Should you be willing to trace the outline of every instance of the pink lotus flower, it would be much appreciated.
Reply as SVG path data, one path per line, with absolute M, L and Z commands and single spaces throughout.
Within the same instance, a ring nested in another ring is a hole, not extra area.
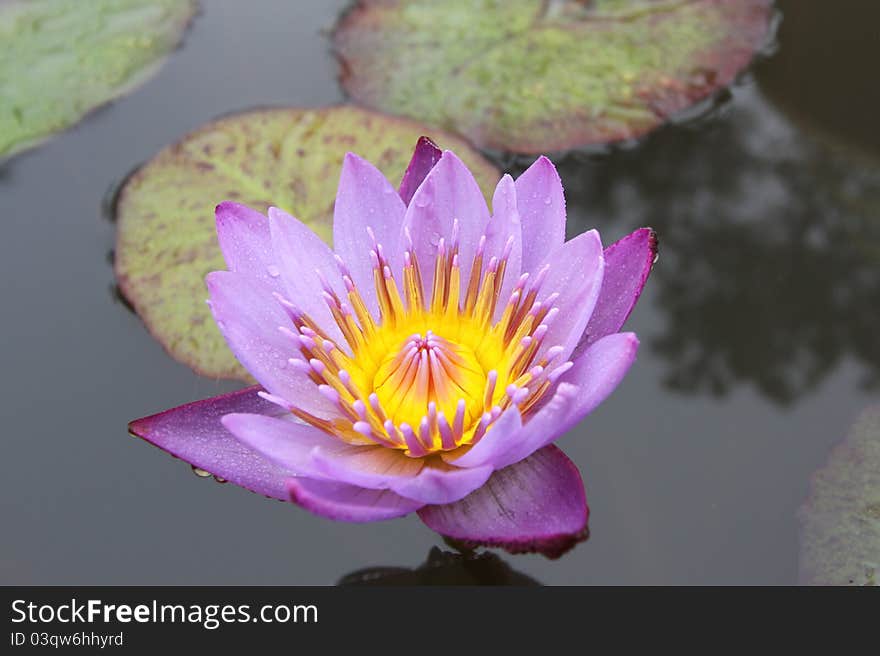
M 558 555 L 586 535 L 588 509 L 579 470 L 552 442 L 593 410 L 618 385 L 635 358 L 638 342 L 633 333 L 618 333 L 640 294 L 657 252 L 652 230 L 640 229 L 604 250 L 595 230 L 564 243 L 565 211 L 561 181 L 552 163 L 543 156 L 515 181 L 506 174 L 495 188 L 491 214 L 471 173 L 451 151 L 441 152 L 425 138 L 419 144 L 398 191 L 369 163 L 350 153 L 344 160 L 334 214 L 334 251 L 300 221 L 273 207 L 265 215 L 227 201 L 216 208 L 218 238 L 229 269 L 207 275 L 211 310 L 232 351 L 260 385 L 133 421 L 130 431 L 195 466 L 258 493 L 297 504 L 325 518 L 355 522 L 385 520 L 415 512 L 432 530 L 463 542 Z

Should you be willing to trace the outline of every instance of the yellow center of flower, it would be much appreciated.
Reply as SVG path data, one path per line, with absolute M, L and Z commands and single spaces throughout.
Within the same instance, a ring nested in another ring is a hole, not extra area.
M 414 334 L 405 340 L 399 350 L 387 353 L 373 377 L 372 387 L 389 418 L 397 425 L 405 423 L 416 427 L 424 416 L 435 422 L 441 417 L 452 419 L 456 415 L 458 404 L 462 402 L 467 421 L 472 423 L 474 410 L 479 407 L 487 375 L 470 347 L 451 342 L 429 331 L 424 334 Z
M 542 348 L 543 339 L 557 310 L 552 305 L 556 295 L 536 301 L 547 266 L 532 277 L 523 273 L 502 310 L 498 305 L 512 240 L 500 255 L 484 261 L 486 239 L 482 238 L 473 260 L 468 280 L 463 284 L 457 244 L 440 240 L 435 257 L 430 295 L 424 292 L 421 268 L 412 248 L 406 251 L 400 287 L 377 242 L 371 252 L 379 318 L 373 317 L 342 261 L 338 260 L 346 294 L 343 298 L 325 283 L 324 297 L 347 344 L 337 344 L 309 317 L 281 298 L 298 331 L 288 331 L 303 357 L 289 360 L 309 375 L 321 392 L 341 411 L 336 419 L 322 419 L 293 406 L 286 406 L 301 419 L 353 444 L 380 444 L 417 457 L 464 448 L 480 439 L 505 410 L 514 405 L 525 415 L 571 363 L 558 363 L 561 347 Z

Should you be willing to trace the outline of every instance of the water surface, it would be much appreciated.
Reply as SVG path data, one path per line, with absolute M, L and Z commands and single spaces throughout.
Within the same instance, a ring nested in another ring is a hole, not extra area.
M 596 226 L 607 243 L 646 223 L 659 230 L 661 259 L 628 326 L 643 340 L 638 361 L 611 399 L 559 442 L 583 472 L 591 511 L 591 539 L 555 563 L 536 556 L 502 556 L 512 568 L 545 584 L 789 584 L 797 581 L 798 508 L 807 493 L 808 479 L 864 406 L 877 399 L 880 359 L 876 329 L 880 304 L 880 147 L 872 121 L 880 107 L 868 68 L 880 48 L 859 26 L 877 25 L 880 9 L 865 3 L 846 21 L 841 11 L 822 17 L 822 2 L 781 3 L 793 13 L 782 24 L 779 53 L 757 65 L 719 109 L 695 123 L 664 128 L 634 148 L 568 157 L 560 164 L 569 204 L 571 234 Z M 350 572 L 376 566 L 416 568 L 439 539 L 415 518 L 362 526 L 335 523 L 191 473 L 188 465 L 126 434 L 128 420 L 233 388 L 234 384 L 203 379 L 171 360 L 113 294 L 112 255 L 114 228 L 101 211 L 109 187 L 163 146 L 217 115 L 260 105 L 322 105 L 343 101 L 325 32 L 346 2 L 262 0 L 246 3 L 206 0 L 182 48 L 152 82 L 0 170 L 0 245 L 3 456 L 0 460 L 0 583 L 45 584 L 333 584 Z

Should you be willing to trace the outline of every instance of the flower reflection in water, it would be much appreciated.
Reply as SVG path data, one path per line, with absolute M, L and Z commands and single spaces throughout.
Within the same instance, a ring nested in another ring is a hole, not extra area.
M 458 553 L 446 551 L 434 546 L 429 552 L 426 561 L 416 568 L 394 567 L 373 567 L 357 570 L 342 577 L 337 584 L 341 586 L 364 585 L 420 586 L 441 585 L 487 585 L 510 586 L 537 586 L 542 584 L 530 577 L 514 569 L 498 556 L 489 552 L 467 552 Z

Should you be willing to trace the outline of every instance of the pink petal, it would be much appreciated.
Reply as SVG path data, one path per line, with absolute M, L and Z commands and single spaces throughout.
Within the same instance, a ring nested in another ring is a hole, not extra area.
M 523 425 L 517 408 L 510 408 L 495 423 L 481 440 L 463 455 L 449 461 L 460 467 L 475 467 L 489 465 L 499 469 L 523 460 L 539 449 L 551 443 L 582 420 L 609 396 L 621 381 L 635 359 L 639 341 L 633 333 L 619 333 L 604 337 L 591 346 L 575 361 L 574 366 L 561 379 L 552 397 L 529 416 Z
M 573 427 L 596 408 L 617 388 L 636 358 L 639 342 L 634 333 L 617 333 L 603 338 L 592 345 L 574 362 L 574 366 L 560 379 L 554 398 L 559 407 L 566 407 L 565 411 L 542 407 L 527 423 L 528 434 L 522 438 L 519 448 L 526 454 L 553 442 L 558 437 Z
M 521 222 L 518 209 L 515 183 L 510 175 L 504 175 L 496 186 L 492 203 L 493 214 L 488 223 L 486 231 L 487 238 L 485 247 L 484 266 L 488 263 L 491 257 L 501 257 L 507 247 L 508 241 L 512 239 L 503 282 L 499 296 L 500 300 L 496 310 L 496 319 L 500 318 L 506 303 L 521 274 L 522 244 Z
M 345 297 L 345 290 L 333 253 L 327 244 L 302 222 L 277 208 L 271 207 L 268 212 L 272 242 L 279 268 L 277 272 L 283 283 L 283 295 L 299 310 L 309 315 L 338 345 L 343 346 L 345 342 L 328 306 L 322 295 L 323 285 L 322 278 L 338 296 Z
M 423 468 L 424 460 L 406 457 L 402 451 L 374 445 L 366 446 L 350 445 L 318 429 L 287 418 L 279 419 L 250 414 L 233 414 L 222 418 L 225 427 L 247 446 L 285 469 L 306 477 L 342 483 L 368 489 L 389 489 L 395 481 L 416 476 Z
M 538 552 L 552 558 L 558 557 L 587 536 L 588 509 L 582 480 L 576 466 L 556 447 L 548 446 L 523 461 L 494 473 L 485 485 L 456 503 L 425 506 L 417 512 L 428 527 L 445 536 L 472 546 L 484 545 L 501 547 L 512 553 Z
M 518 413 L 508 410 L 476 445 L 461 457 L 452 461 L 456 466 L 469 467 L 491 465 L 497 470 L 507 467 L 528 457 L 542 447 L 554 441 L 585 415 L 575 416 L 573 410 L 579 390 L 574 386 L 567 384 L 560 384 L 551 398 L 529 416 L 523 425 Z
M 229 201 L 218 204 L 215 210 L 217 235 L 220 247 L 229 270 L 246 274 L 259 280 L 275 291 L 281 291 L 279 281 L 268 273 L 277 264 L 275 254 L 272 247 L 268 220 L 266 216 L 246 206 Z
M 342 443 L 315 427 L 298 422 L 289 414 L 277 417 L 246 413 L 232 413 L 224 416 L 221 421 L 224 427 L 244 445 L 286 470 L 299 475 L 318 476 L 311 465 L 310 456 L 313 449 L 320 446 L 334 449 Z
M 292 322 L 266 286 L 245 274 L 223 271 L 209 273 L 206 279 L 212 312 L 220 330 L 237 359 L 266 390 L 295 404 L 302 409 L 322 417 L 337 416 L 337 410 L 320 392 L 308 375 L 287 363 L 291 357 L 302 357 L 291 338 L 280 331 L 279 327 L 294 329 Z
M 348 153 L 344 160 L 334 210 L 333 239 L 335 252 L 343 259 L 370 311 L 377 317 L 378 311 L 370 252 L 373 247 L 368 228 L 372 231 L 396 275 L 401 270 L 403 257 L 400 245 L 401 231 L 406 207 L 398 194 L 382 173 L 371 164 L 354 154 Z
M 604 250 L 605 270 L 601 291 L 595 308 L 585 331 L 578 346 L 578 350 L 582 350 L 597 340 L 609 334 L 615 333 L 622 327 L 638 300 L 650 273 L 658 251 L 658 244 L 655 232 L 649 228 L 642 228 L 621 239 Z
M 494 469 L 490 466 L 476 467 L 467 469 L 450 466 L 442 468 L 438 466 L 425 466 L 416 477 L 398 479 L 391 481 L 390 488 L 402 496 L 424 503 L 439 504 L 451 503 L 460 500 L 484 484 L 492 473 Z
M 636 358 L 639 342 L 635 333 L 615 333 L 601 338 L 587 348 L 585 352 L 574 361 L 574 366 L 560 378 L 560 384 L 570 385 L 577 388 L 571 414 L 566 420 L 566 430 L 592 411 L 608 397 L 621 382 Z
M 550 253 L 561 245 L 565 238 L 566 213 L 564 196 L 561 181 L 555 167 L 548 158 L 541 156 L 516 180 L 517 201 L 522 222 L 522 271 L 534 273 L 537 267 Z
M 463 284 L 468 280 L 477 246 L 489 219 L 489 212 L 481 191 L 473 176 L 461 160 L 450 151 L 445 151 L 440 159 L 427 175 L 416 191 L 406 211 L 404 225 L 411 235 L 421 270 L 424 288 L 429 291 L 433 285 L 434 264 L 440 239 L 444 239 L 449 247 L 453 234 L 453 224 L 457 222 L 459 231 L 459 259 Z
M 313 450 L 310 456 L 310 463 L 314 476 L 371 489 L 390 489 L 394 481 L 405 478 L 413 478 L 424 468 L 424 459 L 406 457 L 402 450 L 388 448 L 381 446 L 368 446 L 364 447 L 344 445 L 345 444 L 323 447 Z
M 602 245 L 597 231 L 591 230 L 565 243 L 550 254 L 545 263 L 551 267 L 542 285 L 538 300 L 543 302 L 550 294 L 559 293 L 553 305 L 560 310 L 549 324 L 542 351 L 557 345 L 563 347 L 562 357 L 567 358 L 577 345 L 594 309 L 601 289 L 604 269 Z
M 130 432 L 194 466 L 256 493 L 282 500 L 289 501 L 286 480 L 293 473 L 278 466 L 244 445 L 222 425 L 221 418 L 228 413 L 241 412 L 273 415 L 284 411 L 256 396 L 261 387 L 254 386 L 239 391 L 188 404 L 133 421 L 129 425 Z
M 423 505 L 419 502 L 404 498 L 388 490 L 372 490 L 334 482 L 298 477 L 288 479 L 288 490 L 292 501 L 313 513 L 330 519 L 351 522 L 367 522 L 384 520 L 404 516 L 418 509 Z
M 581 421 L 607 398 L 619 384 L 635 360 L 639 342 L 634 333 L 619 333 L 601 338 L 574 362 L 574 366 L 561 378 L 553 397 L 533 415 L 529 417 L 515 445 L 505 456 L 505 462 L 516 462 L 554 441 Z
M 402 178 L 399 190 L 399 194 L 405 205 L 409 204 L 415 192 L 429 172 L 440 159 L 442 152 L 431 139 L 422 135 L 417 142 L 410 162 Z
M 505 411 L 492 425 L 482 439 L 462 455 L 456 456 L 444 456 L 444 460 L 459 467 L 480 467 L 486 465 L 492 465 L 498 470 L 516 461 L 509 461 L 510 454 L 514 452 L 521 439 L 523 428 L 519 408 L 512 406 Z

